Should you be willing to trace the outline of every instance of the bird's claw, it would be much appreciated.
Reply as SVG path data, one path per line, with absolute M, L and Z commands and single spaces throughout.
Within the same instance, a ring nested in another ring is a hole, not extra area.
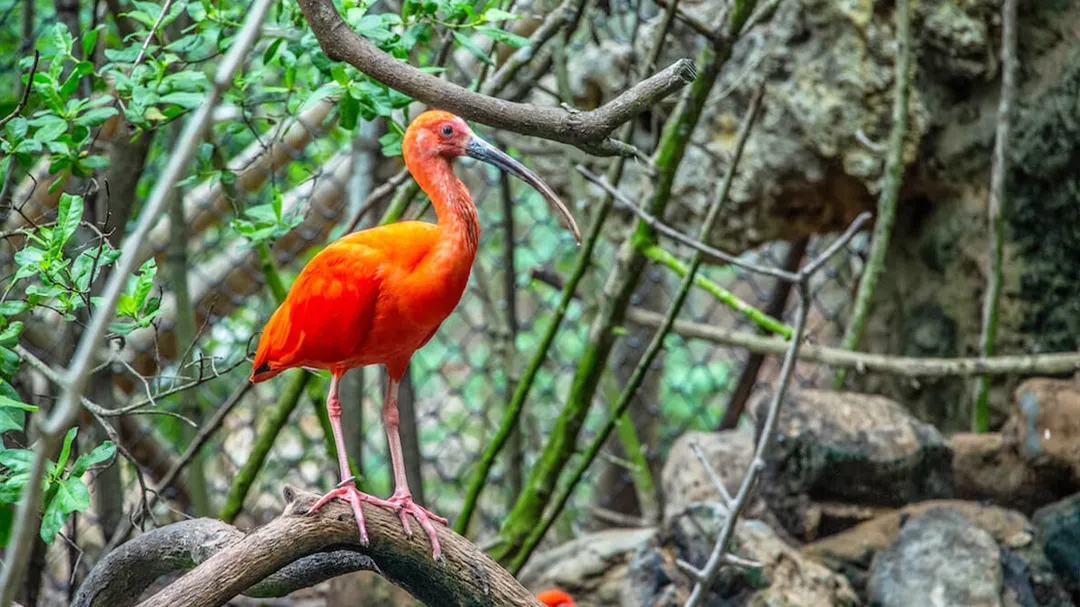
M 412 532 L 409 518 L 410 514 L 415 518 L 427 535 L 432 545 L 434 560 L 441 560 L 441 549 L 436 530 L 431 521 L 437 522 L 443 525 L 448 525 L 448 520 L 431 512 L 413 501 L 411 494 L 404 492 L 396 492 L 387 501 L 397 512 L 402 523 L 403 528 L 407 536 L 412 537 Z
M 432 544 L 434 560 L 441 560 L 441 547 L 432 520 L 446 526 L 448 520 L 433 513 L 414 502 L 411 495 L 406 492 L 396 492 L 387 501 L 361 492 L 352 483 L 354 477 L 343 481 L 334 489 L 324 495 L 309 509 L 308 514 L 313 514 L 331 500 L 340 499 L 350 504 L 359 529 L 361 545 L 367 546 L 369 542 L 361 506 L 364 502 L 396 512 L 401 520 L 403 528 L 407 536 L 412 537 L 411 525 L 408 519 L 411 514 L 422 527 Z

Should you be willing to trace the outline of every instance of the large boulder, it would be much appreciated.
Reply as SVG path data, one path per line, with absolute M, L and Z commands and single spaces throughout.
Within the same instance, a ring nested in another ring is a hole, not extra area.
M 882 607 L 910 607 L 916 605 L 932 607 L 962 606 L 969 607 L 1002 607 L 1003 574 L 999 547 L 991 535 L 954 510 L 946 508 L 934 508 L 908 522 L 890 547 L 876 555 L 872 565 L 868 591 L 870 603 Z
M 1038 531 L 1037 536 L 1043 550 L 1065 586 L 1076 598 L 1080 599 L 1080 493 L 1040 509 L 1034 514 L 1033 521 Z
M 968 500 L 986 500 L 998 505 L 1018 510 L 1029 515 L 1042 506 L 1057 500 L 1079 489 L 1071 467 L 1062 462 L 1041 458 L 1029 458 L 1022 452 L 1021 443 L 1014 436 L 1000 433 L 959 433 L 948 438 L 953 452 L 953 473 L 955 497 Z
M 926 499 L 952 497 L 951 451 L 943 437 L 934 427 L 917 420 L 901 405 L 885 397 L 863 394 L 813 390 L 801 390 L 789 393 L 780 415 L 774 444 L 769 451 L 760 490 L 769 508 L 792 535 L 808 540 L 841 530 L 874 512 L 852 513 L 851 506 L 896 507 Z M 763 401 L 757 409 L 758 424 L 764 423 L 767 403 Z M 837 517 L 827 505 L 835 502 L 846 503 Z
M 672 446 L 662 470 L 662 483 L 664 499 L 664 521 L 682 514 L 691 503 L 721 502 L 722 498 L 708 472 L 691 448 L 696 444 L 724 484 L 729 495 L 736 495 L 753 458 L 754 434 L 749 428 L 744 427 L 739 429 L 713 433 L 691 431 L 680 436 Z
M 1054 568 L 1044 555 L 1042 546 L 1035 538 L 1037 529 L 1023 514 L 1009 509 L 962 500 L 932 500 L 912 505 L 883 514 L 843 532 L 806 545 L 802 550 L 805 555 L 845 575 L 859 594 L 865 594 L 871 566 L 876 555 L 892 545 L 907 522 L 934 509 L 948 509 L 956 511 L 991 536 L 1003 552 L 1003 570 L 1007 593 L 1022 596 L 1029 594 L 1035 597 L 1037 605 L 1064 607 L 1072 603 L 1054 572 Z

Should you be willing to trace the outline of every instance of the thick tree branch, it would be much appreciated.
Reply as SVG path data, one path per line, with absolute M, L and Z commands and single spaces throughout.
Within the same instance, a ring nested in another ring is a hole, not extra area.
M 574 145 L 592 154 L 613 155 L 620 147 L 609 137 L 615 128 L 692 81 L 695 76 L 694 63 L 688 59 L 681 59 L 657 74 L 639 83 L 600 108 L 585 112 L 574 112 L 559 108 L 537 106 L 512 102 L 476 93 L 422 71 L 392 57 L 352 30 L 339 15 L 331 0 L 299 0 L 300 6 L 323 50 L 330 59 L 347 62 L 374 79 L 426 104 L 451 111 L 466 119 L 526 135 L 539 137 Z
M 195 567 L 192 571 L 139 605 L 143 607 L 174 605 L 221 605 L 240 593 L 256 596 L 279 596 L 349 571 L 372 569 L 411 593 L 427 605 L 450 606 L 534 606 L 540 604 L 525 588 L 468 540 L 441 526 L 437 528 L 443 548 L 442 561 L 431 560 L 423 533 L 407 537 L 396 514 L 380 508 L 365 508 L 370 545 L 362 548 L 353 516 L 347 505 L 333 501 L 313 515 L 305 514 L 319 497 L 287 486 L 284 491 L 287 504 L 281 517 L 247 534 L 219 521 L 203 519 L 178 523 L 150 532 L 117 549 L 94 568 L 76 597 L 75 606 L 108 605 L 128 606 L 138 594 L 163 573 Z

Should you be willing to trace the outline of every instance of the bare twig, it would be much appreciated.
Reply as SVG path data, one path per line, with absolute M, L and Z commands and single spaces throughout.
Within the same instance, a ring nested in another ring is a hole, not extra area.
M 243 381 L 228 398 L 200 428 L 198 432 L 181 456 L 161 478 L 151 492 L 151 497 L 142 501 L 139 507 L 125 523 L 120 527 L 109 541 L 102 553 L 107 553 L 113 550 L 125 540 L 132 530 L 134 526 L 130 519 L 140 517 L 156 504 L 161 494 L 173 484 L 184 469 L 209 439 L 221 426 L 225 418 L 242 399 L 253 386 L 250 382 Z
M 426 104 L 451 111 L 466 119 L 526 135 L 535 136 L 574 145 L 590 153 L 609 155 L 621 150 L 609 136 L 616 128 L 631 118 L 692 81 L 695 75 L 694 64 L 688 59 L 681 59 L 657 74 L 639 83 L 600 108 L 585 112 L 569 112 L 563 109 L 515 103 L 473 92 L 424 72 L 392 57 L 352 30 L 343 20 L 331 0 L 299 0 L 300 6 L 323 50 L 330 59 L 349 63 L 369 76 Z
M 22 111 L 26 104 L 32 90 L 32 84 L 34 76 L 36 72 L 40 57 L 40 53 L 35 50 L 33 62 L 31 66 L 27 83 L 20 100 L 14 109 L 6 116 L 0 120 L 0 127 L 2 127 L 8 122 L 18 115 Z
M 993 356 L 995 348 L 1003 268 L 1003 244 L 1005 236 L 1005 222 L 1003 212 L 1007 166 L 1007 151 L 1009 143 L 1012 110 L 1016 92 L 1017 50 L 1017 35 L 1016 28 L 1017 0 L 1005 0 L 1003 7 L 1002 32 L 1002 81 L 991 174 L 988 213 L 990 226 L 989 262 L 987 288 L 984 298 L 980 351 L 983 357 Z M 988 398 L 990 387 L 989 375 L 979 378 L 972 416 L 972 426 L 974 432 L 987 432 L 989 428 L 989 417 Z
M 911 19 L 910 0 L 897 0 L 896 7 L 898 49 L 895 67 L 894 105 L 883 186 L 878 205 L 868 259 L 860 277 L 854 305 L 842 342 L 842 347 L 853 350 L 857 347 L 870 312 L 877 283 L 883 271 L 896 213 L 896 208 L 904 172 L 903 150 L 907 131 L 907 120 L 911 63 Z M 841 369 L 835 373 L 834 388 L 839 389 L 843 387 L 847 370 Z
M 136 68 L 142 61 L 149 46 L 161 24 L 171 7 L 173 0 L 166 0 L 160 9 L 160 13 L 147 34 L 146 38 L 128 73 L 129 78 Z
M 809 285 L 811 277 L 828 259 L 848 243 L 869 218 L 869 213 L 864 213 L 857 218 L 844 234 L 815 259 L 806 265 L 796 274 L 795 289 L 799 297 L 795 323 L 795 333 L 787 348 L 784 358 L 778 385 L 774 393 L 755 449 L 754 458 L 733 500 L 709 558 L 703 567 L 697 569 L 691 566 L 684 567 L 696 583 L 684 607 L 695 607 L 701 603 L 719 572 L 722 565 L 732 562 L 728 555 L 727 548 L 740 515 L 747 505 L 756 485 L 757 479 L 766 466 L 764 457 L 771 445 L 780 410 L 790 383 L 803 339 L 809 308 L 811 303 Z
M 557 8 L 547 15 L 542 23 L 529 38 L 529 43 L 515 51 L 483 87 L 480 91 L 485 95 L 496 95 L 504 89 L 524 66 L 536 56 L 540 49 L 562 29 L 575 19 L 580 11 L 584 9 L 585 0 L 564 0 Z
M 41 483 L 36 481 L 43 476 L 47 457 L 58 445 L 69 426 L 75 421 L 93 357 L 113 315 L 122 290 L 135 267 L 137 248 L 161 214 L 168 194 L 185 170 L 203 135 L 211 123 L 210 116 L 222 93 L 232 85 L 234 75 L 247 58 L 249 50 L 259 34 L 262 22 L 271 4 L 272 0 L 256 0 L 248 11 L 245 23 L 221 64 L 206 99 L 189 119 L 178 144 L 142 210 L 134 229 L 125 241 L 119 258 L 104 289 L 97 309 L 81 338 L 70 365 L 61 397 L 50 415 L 39 423 L 40 437 L 35 447 L 30 476 L 17 512 L 8 553 L 0 579 L 0 605 L 10 604 L 22 577 L 33 541 L 39 527 L 37 516 L 41 495 Z
M 625 195 L 611 184 L 606 177 L 597 175 L 583 165 L 578 164 L 576 168 L 586 179 L 598 186 L 615 199 L 620 204 L 630 210 L 649 226 L 658 232 L 692 248 L 746 270 L 766 275 L 790 282 L 797 282 L 798 278 L 796 274 L 772 267 L 759 265 L 749 262 L 710 246 L 663 223 Z
M 723 506 L 729 513 L 734 503 L 734 499 L 728 491 L 726 486 L 701 449 L 700 445 L 695 441 L 691 441 L 690 445 L 695 455 L 706 470 L 712 482 L 724 501 Z

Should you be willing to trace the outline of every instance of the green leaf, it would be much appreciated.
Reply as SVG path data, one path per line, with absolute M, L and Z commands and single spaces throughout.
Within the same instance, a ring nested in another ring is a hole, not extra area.
M 205 98 L 204 94 L 196 92 L 172 92 L 161 96 L 160 101 L 166 103 L 171 103 L 189 109 L 197 107 L 202 103 Z
M 10 396 L 0 395 L 0 409 L 5 408 L 19 409 L 20 410 L 30 412 L 35 412 L 39 410 L 38 406 L 31 405 L 9 397 Z
M 479 59 L 490 66 L 495 66 L 494 62 L 486 55 L 485 51 L 473 42 L 470 37 L 454 30 L 453 35 L 456 42 L 461 46 L 469 51 Z
M 83 197 L 63 193 L 60 197 L 57 215 L 56 225 L 52 233 L 52 238 L 49 244 L 49 255 L 54 259 L 60 258 L 63 248 L 71 237 L 75 234 L 82 219 L 83 213 Z
M 498 22 L 508 20 L 520 19 L 520 16 L 497 8 L 491 8 L 484 13 L 483 20 L 487 22 Z
M 21 333 L 23 326 L 23 322 L 13 322 L 0 333 L 0 346 L 9 347 L 14 347 L 17 342 L 17 338 Z
M 29 472 L 32 466 L 33 452 L 28 449 L 5 449 L 0 452 L 0 465 L 8 469 L 12 475 Z
M 19 502 L 23 488 L 29 480 L 30 476 L 29 472 L 20 472 L 13 475 L 0 483 L 0 503 L 5 503 L 10 504 Z
M 113 443 L 106 441 L 88 453 L 80 455 L 73 464 L 70 474 L 71 478 L 77 478 L 82 476 L 90 467 L 104 462 L 112 458 L 116 452 L 116 447 Z
M 26 134 L 28 130 L 28 121 L 24 118 L 20 116 L 17 116 L 5 125 L 5 131 L 9 139 L 18 140 L 22 139 Z
M 0 316 L 9 317 L 15 316 L 24 312 L 29 308 L 29 304 L 23 300 L 11 300 L 0 303 Z
M 103 25 L 99 25 L 99 26 L 88 32 L 84 35 L 81 41 L 81 45 L 83 52 L 83 57 L 92 57 L 95 48 L 99 33 Z
M 335 82 L 329 82 L 321 86 L 312 93 L 304 102 L 299 109 L 301 112 L 313 106 L 319 101 L 328 97 L 336 97 L 341 95 L 345 90 L 343 86 Z
M 133 295 L 134 305 L 136 310 L 140 310 L 146 301 L 146 299 L 152 288 L 157 269 L 155 260 L 152 258 L 142 264 L 139 275 L 136 281 Z
M 118 114 L 118 109 L 111 107 L 101 107 L 92 109 L 79 115 L 75 122 L 80 126 L 93 127 L 104 123 L 109 118 L 114 115 Z
M 264 64 L 270 64 L 276 56 L 284 40 L 283 38 L 277 38 L 272 42 L 264 52 L 262 60 Z
M 388 29 L 382 18 L 378 15 L 367 14 L 353 24 L 359 34 L 375 42 L 385 42 L 395 37 L 395 34 Z
M 529 40 L 526 38 L 508 31 L 492 27 L 481 26 L 476 28 L 476 31 L 498 42 L 517 48 L 528 46 Z
M 66 25 L 61 21 L 57 21 L 53 27 L 52 35 L 54 44 L 57 50 L 65 56 L 71 55 L 74 43 L 74 40 Z
M 58 478 L 65 468 L 70 457 L 71 447 L 72 443 L 76 437 L 78 432 L 78 426 L 74 426 L 66 433 L 59 457 L 56 463 L 56 475 Z
M 67 478 L 57 483 L 55 492 L 46 506 L 40 530 L 40 537 L 47 544 L 51 544 L 61 529 L 69 514 L 76 511 L 82 511 L 88 509 L 90 504 L 90 496 L 89 491 L 85 484 L 79 478 Z
M 353 130 L 356 126 L 358 119 L 360 107 L 360 103 L 352 95 L 346 95 L 341 98 L 338 106 L 340 117 L 340 126 L 349 131 Z
M 45 143 L 56 139 L 68 131 L 68 123 L 58 116 L 50 114 L 30 122 L 38 127 L 33 136 L 34 140 L 40 143 Z
M 0 407 L 0 433 L 11 431 L 23 431 L 25 423 L 25 413 L 20 409 L 4 407 Z

